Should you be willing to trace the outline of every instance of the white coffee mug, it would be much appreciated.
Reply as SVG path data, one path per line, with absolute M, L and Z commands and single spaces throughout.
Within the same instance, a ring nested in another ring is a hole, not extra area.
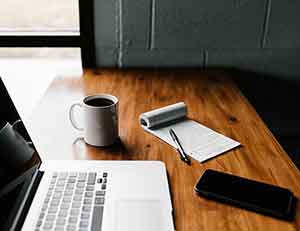
M 84 138 L 85 142 L 91 145 L 96 146 L 106 146 L 110 145 L 114 143 L 118 137 L 118 100 L 115 96 L 107 94 L 98 94 L 96 95 L 91 95 L 84 98 L 82 102 L 73 104 L 70 108 L 69 115 L 71 123 L 74 128 L 84 133 Z M 77 105 L 83 109 L 83 126 L 81 127 L 79 126 L 74 117 L 74 110 Z

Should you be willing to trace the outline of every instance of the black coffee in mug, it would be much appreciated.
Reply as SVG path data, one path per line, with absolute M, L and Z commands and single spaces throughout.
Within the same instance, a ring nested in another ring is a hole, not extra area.
M 89 99 L 86 101 L 85 102 L 87 105 L 95 107 L 104 107 L 113 105 L 114 103 L 113 101 L 105 98 L 92 98 L 90 99 Z

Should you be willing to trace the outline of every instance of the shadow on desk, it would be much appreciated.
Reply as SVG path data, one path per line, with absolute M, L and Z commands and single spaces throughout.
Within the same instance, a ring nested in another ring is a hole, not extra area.
M 299 105 L 300 93 L 300 79 L 294 78 L 296 77 L 264 75 L 251 72 L 236 70 L 231 70 L 234 74 L 236 82 L 240 89 L 247 98 L 280 143 L 298 168 L 300 163 L 300 109 Z
M 292 76 L 273 74 L 263 74 L 251 71 L 234 68 L 215 67 L 205 69 L 210 72 L 221 71 L 219 72 L 231 73 L 235 82 L 246 97 L 255 109 L 262 119 L 285 150 L 296 166 L 300 169 L 300 109 L 299 105 L 300 93 L 300 76 Z
M 87 153 L 104 152 L 108 155 L 114 156 L 118 159 L 119 154 L 120 155 L 125 155 L 129 160 L 133 158 L 130 157 L 130 153 L 120 138 L 117 139 L 115 143 L 109 146 L 103 147 L 97 147 L 86 144 L 83 137 L 79 137 L 74 140 L 73 145 L 73 150 L 75 159 L 95 159 L 95 155 L 94 154 L 90 156 L 91 157 L 85 155 L 87 154 L 81 155 L 84 153 Z M 99 159 L 101 159 L 100 157 L 99 155 Z M 84 152 L 83 151 L 84 148 Z

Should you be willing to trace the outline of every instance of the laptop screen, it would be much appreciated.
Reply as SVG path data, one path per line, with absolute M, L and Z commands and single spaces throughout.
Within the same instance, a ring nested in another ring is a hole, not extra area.
M 30 177 L 35 172 L 31 169 L 37 169 L 41 162 L 40 158 L 23 123 L 5 86 L 1 78 L 0 79 L 0 224 L 8 219 L 8 218 L 16 208 L 18 202 L 21 202 L 23 197 L 25 197 L 26 189 L 29 185 Z M 31 175 L 27 176 L 29 171 Z

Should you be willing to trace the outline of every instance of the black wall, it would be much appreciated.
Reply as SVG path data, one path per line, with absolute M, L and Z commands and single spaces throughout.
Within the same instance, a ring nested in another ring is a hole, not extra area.
M 135 66 L 186 67 L 194 66 L 201 67 L 223 67 L 236 68 L 281 76 L 298 77 L 300 73 L 300 1 L 295 0 L 187 0 L 94 0 L 95 10 L 96 58 L 98 66 L 137 67 Z

